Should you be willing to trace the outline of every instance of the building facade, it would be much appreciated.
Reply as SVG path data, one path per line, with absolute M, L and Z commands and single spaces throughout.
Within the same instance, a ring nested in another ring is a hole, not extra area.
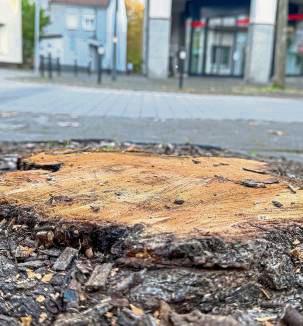
M 50 18 L 50 22 L 43 32 L 40 42 L 40 55 L 47 56 L 51 55 L 54 59 L 59 58 L 62 65 L 67 66 L 73 66 L 76 62 L 78 67 L 86 68 L 90 66 L 92 70 L 96 70 L 98 66 L 98 50 L 100 47 L 104 48 L 104 56 L 102 65 L 104 69 L 112 69 L 114 65 L 114 43 L 116 43 L 116 64 L 117 70 L 123 72 L 126 70 L 127 51 L 127 18 L 125 4 L 123 0 L 51 0 L 43 4 Z
M 22 64 L 22 27 L 21 4 L 21 0 L 1 0 L 0 3 L 0 63 L 9 64 Z
M 255 83 L 268 83 L 272 75 L 277 11 L 277 0 L 177 0 L 147 0 L 145 30 L 145 66 L 146 74 L 152 77 L 164 78 L 173 72 L 176 62 L 176 55 L 180 49 L 185 49 L 187 54 L 185 67 L 187 74 L 197 76 L 225 76 L 240 77 Z M 303 0 L 290 0 L 289 11 L 288 50 L 286 66 L 287 74 L 296 76 L 303 75 Z

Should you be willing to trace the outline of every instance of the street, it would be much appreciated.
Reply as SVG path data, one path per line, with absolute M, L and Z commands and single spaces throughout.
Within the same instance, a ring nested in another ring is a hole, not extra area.
M 283 155 L 303 161 L 302 142 L 303 113 L 302 98 L 281 98 L 217 95 L 203 95 L 142 91 L 101 89 L 43 83 L 19 82 L 11 79 L 13 72 L 1 71 L 0 84 L 0 141 L 44 140 L 49 141 L 77 138 L 95 139 L 100 138 L 114 139 L 120 141 L 178 143 L 189 143 L 219 146 L 233 150 L 270 155 Z

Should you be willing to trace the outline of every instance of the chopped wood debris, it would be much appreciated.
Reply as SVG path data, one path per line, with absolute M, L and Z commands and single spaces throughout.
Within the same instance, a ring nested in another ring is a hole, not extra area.
M 288 305 L 285 309 L 285 310 L 281 319 L 283 323 L 287 326 L 302 326 L 303 324 L 303 315 L 301 314 L 294 308 L 290 305 Z
M 78 250 L 75 249 L 70 247 L 67 247 L 57 259 L 54 265 L 53 264 L 53 269 L 56 271 L 65 271 L 68 267 L 72 261 L 77 255 L 78 254 Z
M 282 208 L 284 205 L 280 202 L 276 200 L 273 200 L 272 202 L 274 206 L 278 208 Z
M 43 163 L 26 165 L 27 170 L 0 175 L 0 325 L 84 325 L 167 325 L 171 326 L 216 325 L 296 325 L 296 319 L 301 326 L 302 258 L 303 231 L 301 218 L 302 194 L 297 178 L 292 180 L 298 189 L 296 194 L 289 191 L 286 178 L 288 171 L 282 168 L 274 184 L 274 178 L 243 170 L 242 168 L 271 171 L 266 163 L 236 159 L 216 158 L 197 158 L 202 164 L 193 164 L 189 158 L 161 157 L 148 154 L 134 155 L 133 160 L 109 154 L 100 160 L 100 153 L 81 153 L 76 146 L 65 155 L 58 151 L 48 163 L 49 168 L 61 156 L 65 162 L 49 181 L 50 170 L 35 170 Z M 111 269 L 103 286 L 92 292 L 86 285 L 96 267 L 111 263 Z M 75 248 L 75 256 L 65 270 L 57 271 L 51 268 L 67 246 Z M 54 242 L 48 246 L 38 241 L 37 233 L 50 231 L 54 234 Z M 263 182 L 267 188 L 246 188 L 239 182 L 248 179 Z M 73 198 L 72 202 L 58 202 L 53 205 L 45 204 L 51 195 Z M 289 316 L 282 313 L 289 301 L 299 310 Z M 159 146 L 159 152 L 175 154 L 176 146 Z M 273 197 L 283 204 L 285 209 L 276 209 L 272 204 Z M 185 200 L 186 205 L 173 206 L 175 198 Z M 39 260 L 31 267 L 19 267 L 19 263 L 31 263 Z M 99 212 L 93 212 L 91 205 L 103 207 Z M 291 175 L 301 171 L 291 165 Z M 193 154 L 200 153 L 195 146 Z M 71 162 L 64 160 L 70 155 Z
M 266 186 L 264 182 L 259 182 L 254 180 L 248 179 L 250 180 L 245 180 L 241 181 L 241 185 L 246 186 L 244 187 L 255 188 L 266 188 Z
M 97 290 L 104 287 L 106 283 L 108 277 L 112 269 L 112 264 L 110 263 L 105 263 L 107 264 L 98 265 L 96 266 L 91 275 L 87 283 L 86 284 L 86 288 L 90 290 Z

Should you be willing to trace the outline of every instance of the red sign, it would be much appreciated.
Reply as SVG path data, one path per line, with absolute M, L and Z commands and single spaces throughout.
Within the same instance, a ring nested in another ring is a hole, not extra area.
M 205 21 L 192 21 L 192 28 L 203 28 L 207 25 Z
M 245 27 L 249 25 L 250 21 L 250 20 L 247 16 L 247 18 L 238 19 L 236 22 L 236 25 L 240 27 Z
M 303 19 L 303 14 L 290 14 L 288 18 L 290 22 L 291 21 L 302 21 Z
M 241 27 L 246 27 L 250 24 L 250 20 L 247 16 L 246 18 L 243 18 L 236 20 L 236 26 Z M 196 21 L 192 21 L 191 25 L 193 29 L 194 28 L 203 28 L 207 26 L 207 22 L 202 20 L 198 20 Z M 303 21 L 303 14 L 291 14 L 288 16 L 288 20 L 291 21 Z

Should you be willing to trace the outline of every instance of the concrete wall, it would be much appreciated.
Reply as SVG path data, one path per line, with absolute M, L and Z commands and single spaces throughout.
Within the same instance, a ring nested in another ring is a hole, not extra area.
M 246 69 L 245 78 L 248 82 L 260 84 L 265 84 L 270 81 L 273 58 L 274 46 L 275 29 L 277 6 L 277 0 L 252 0 L 251 4 L 250 23 L 249 31 L 248 48 L 246 62 Z
M 5 63 L 19 64 L 22 63 L 22 29 L 21 6 L 21 0 L 0 0 L 0 62 Z

